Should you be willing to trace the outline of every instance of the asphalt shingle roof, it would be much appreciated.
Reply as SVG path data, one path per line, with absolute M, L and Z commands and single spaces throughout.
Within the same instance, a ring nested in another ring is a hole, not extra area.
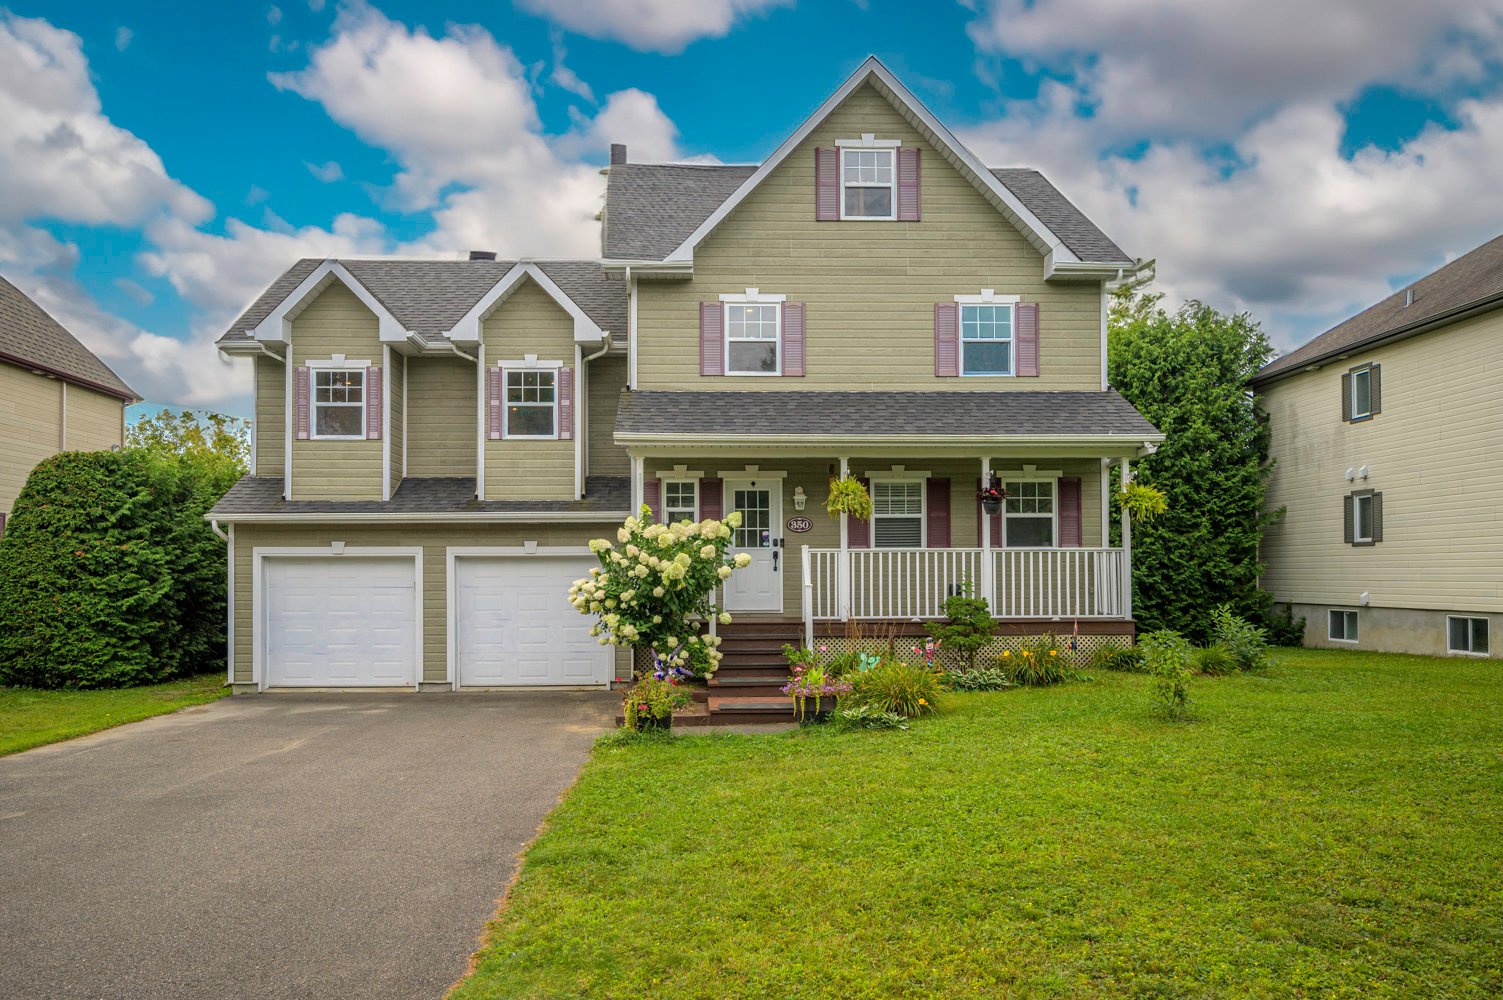
M 1449 315 L 1485 305 L 1491 300 L 1503 307 L 1503 236 L 1499 236 L 1391 295 L 1264 367 L 1253 380 L 1259 382 L 1372 342 L 1402 335 L 1412 328 L 1427 326 Z M 1412 290 L 1413 302 L 1406 306 L 1406 296 Z
M 700 435 L 706 438 L 788 436 L 833 437 L 994 435 L 999 438 L 1044 435 L 1119 435 L 1132 440 L 1158 436 L 1158 431 L 1116 391 L 1072 392 L 1022 391 L 986 392 L 948 391 L 625 391 L 621 397 L 616 424 L 616 435 Z
M 508 261 L 387 259 L 340 259 L 340 263 L 409 330 L 432 342 L 443 342 L 443 333 L 451 328 L 518 262 Z M 623 343 L 627 333 L 625 282 L 607 277 L 597 261 L 535 261 L 536 265 L 601 328 L 612 333 L 616 343 Z M 303 258 L 285 272 L 230 326 L 222 341 L 248 340 L 254 327 L 269 315 L 324 260 Z
M 1067 199 L 1037 170 L 1025 168 L 990 168 L 992 173 L 1046 226 L 1073 252 L 1083 261 L 1094 263 L 1115 263 L 1132 264 L 1133 260 Z
M 209 516 L 228 521 L 242 515 L 373 514 L 394 514 L 579 513 L 585 520 L 591 514 L 618 515 L 630 507 L 629 477 L 605 476 L 587 477 L 584 500 L 476 501 L 474 477 L 405 478 L 389 501 L 283 500 L 283 478 L 247 476 L 241 478 L 211 510 Z
M 23 365 L 31 365 L 61 377 L 130 400 L 141 398 L 132 389 L 49 314 L 5 278 L 0 277 L 0 354 Z

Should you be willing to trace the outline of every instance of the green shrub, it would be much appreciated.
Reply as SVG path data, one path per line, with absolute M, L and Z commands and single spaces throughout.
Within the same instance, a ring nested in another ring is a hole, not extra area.
M 1000 667 L 993 666 L 961 671 L 952 671 L 947 674 L 947 679 L 951 688 L 958 691 L 992 691 L 1008 689 L 1017 686 L 1010 678 L 1007 672 Z
M 1119 647 L 1111 645 L 1103 645 L 1097 647 L 1090 657 L 1088 665 L 1093 669 L 1132 673 L 1145 673 L 1142 651 L 1135 647 Z
M 894 729 L 905 730 L 910 728 L 904 716 L 894 712 L 883 711 L 870 705 L 863 704 L 837 711 L 833 720 L 838 728 L 847 729 L 876 730 Z
M 985 597 L 974 596 L 969 583 L 962 585 L 962 593 L 948 597 L 944 605 L 946 620 L 927 623 L 927 628 L 930 635 L 937 640 L 944 651 L 954 653 L 961 657 L 970 668 L 975 669 L 977 652 L 993 639 L 995 624 Z
M 1190 702 L 1189 687 L 1195 660 L 1195 649 L 1183 636 L 1171 630 L 1163 630 L 1140 636 L 1139 646 L 1142 650 L 1147 671 L 1153 679 L 1150 689 L 1157 709 L 1167 718 L 1178 719 L 1188 716 Z
M 1064 683 L 1072 677 L 1067 654 L 1057 637 L 1051 634 L 1038 637 L 1033 643 L 1024 643 L 1018 652 L 1006 651 L 995 659 L 996 664 L 1013 684 L 1024 686 L 1051 686 Z
M 225 546 L 201 517 L 233 481 L 237 470 L 229 463 L 208 468 L 192 458 L 133 448 L 122 452 L 64 453 L 44 461 L 32 473 L 17 500 L 0 548 L 0 684 L 44 688 L 102 688 L 151 684 L 191 674 L 224 669 L 224 633 L 226 609 Z
M 907 718 L 914 718 L 935 711 L 941 688 L 939 674 L 922 664 L 911 664 L 896 660 L 884 660 L 872 669 L 852 675 L 853 690 L 845 701 L 851 707 L 864 705 L 881 712 L 892 712 Z
M 1281 611 L 1271 607 L 1263 619 L 1269 645 L 1279 647 L 1299 647 L 1303 645 L 1306 622 L 1304 617 L 1295 618 L 1292 611 L 1292 605 L 1284 604 Z
M 1207 676 L 1223 676 L 1235 672 L 1240 669 L 1237 661 L 1227 647 L 1220 643 L 1214 643 L 1208 646 L 1195 650 L 1193 659 L 1195 672 Z
M 1233 613 L 1229 605 L 1220 605 L 1211 613 L 1211 633 L 1215 644 L 1225 648 L 1237 670 L 1260 672 L 1268 666 L 1268 646 L 1266 630 L 1254 625 Z

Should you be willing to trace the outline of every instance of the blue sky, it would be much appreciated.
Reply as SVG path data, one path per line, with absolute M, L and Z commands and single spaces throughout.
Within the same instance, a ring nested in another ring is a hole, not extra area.
M 1003 0 L 921 4 L 881 0 L 534 0 L 434 3 L 285 0 L 276 5 L 16 3 L 0 16 L 0 267 L 156 403 L 245 411 L 247 375 L 215 358 L 211 339 L 262 286 L 299 256 L 344 253 L 457 253 L 474 245 L 535 256 L 591 253 L 606 143 L 627 140 L 634 159 L 756 160 L 765 155 L 870 52 L 878 55 L 989 163 L 1040 167 L 1132 254 L 1158 258 L 1158 287 L 1174 302 L 1193 297 L 1254 314 L 1285 350 L 1499 231 L 1503 197 L 1492 167 L 1503 153 L 1503 0 L 1347 0 L 1202 3 L 1198 0 Z

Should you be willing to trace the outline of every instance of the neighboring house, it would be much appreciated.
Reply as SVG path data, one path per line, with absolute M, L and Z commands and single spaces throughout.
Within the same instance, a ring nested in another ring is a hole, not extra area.
M 723 595 L 738 624 L 764 623 L 764 636 L 843 636 L 849 618 L 914 631 L 916 620 L 941 616 L 944 597 L 969 583 L 989 598 L 1005 630 L 1126 641 L 1132 634 L 1129 550 L 1107 547 L 1113 483 L 1163 437 L 1105 382 L 1106 286 L 1139 267 L 1034 170 L 987 169 L 875 59 L 868 61 L 760 166 L 635 165 L 613 147 L 599 261 L 303 260 L 275 282 L 219 341 L 222 351 L 255 359 L 255 469 L 211 513 L 232 535 L 232 680 L 238 690 L 290 685 L 398 685 L 428 688 L 607 684 L 630 666 L 593 642 L 565 592 L 594 562 L 586 546 L 644 503 L 669 519 L 743 515 L 733 543 L 754 558 Z M 868 524 L 824 512 L 830 477 L 849 472 L 868 481 L 876 512 Z M 1000 515 L 978 517 L 977 485 L 996 474 L 1014 494 Z
M 58 322 L 7 280 L 0 276 L 0 534 L 15 501 L 32 469 L 42 460 L 59 452 L 109 449 L 124 446 L 125 407 L 141 398 Z
M 1503 614 L 1503 395 L 1499 345 L 1503 343 L 1503 243 L 1502 236 L 1459 258 L 1266 366 L 1253 381 L 1271 421 L 1273 467 L 1268 496 L 1270 507 L 1286 507 L 1284 519 L 1265 534 L 1262 557 L 1267 567 L 1261 586 L 1306 619 L 1306 644 L 1428 654 L 1497 655 Z

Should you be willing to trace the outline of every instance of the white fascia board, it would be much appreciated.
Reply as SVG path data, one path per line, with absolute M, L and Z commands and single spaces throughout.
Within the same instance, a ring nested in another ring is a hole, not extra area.
M 1103 446 L 1135 450 L 1140 447 L 1163 442 L 1166 438 L 1162 433 L 1135 435 L 933 435 L 911 434 L 846 436 L 826 435 L 813 438 L 809 435 L 750 435 L 720 438 L 702 433 L 663 434 L 623 433 L 618 431 L 613 437 L 620 444 L 693 445 L 702 450 L 727 447 L 741 448 L 758 446 L 818 449 L 831 453 L 838 448 L 869 448 L 898 446 L 1006 448 L 1016 446 Z
M 372 293 L 336 260 L 330 259 L 324 261 L 297 286 L 253 331 L 256 341 L 290 344 L 292 322 L 320 291 L 333 281 L 341 281 L 378 319 L 379 339 L 383 342 L 405 343 L 410 333 Z
M 1060 261 L 1077 261 L 1077 257 L 931 113 L 875 56 L 871 56 L 791 135 L 677 248 L 663 259 L 665 263 L 692 264 L 694 249 L 754 190 L 858 87 L 873 79 L 879 82 L 879 91 L 914 117 L 921 131 L 928 131 L 926 137 L 953 165 L 1007 214 L 1011 215 L 1040 250 Z
M 484 320 L 510 296 L 525 278 L 532 278 L 573 319 L 575 343 L 595 343 L 604 339 L 605 333 L 544 271 L 530 260 L 516 263 L 445 335 L 449 340 L 459 343 L 478 343 L 482 337 Z
M 589 512 L 482 512 L 427 513 L 415 512 L 367 512 L 357 513 L 341 512 L 242 514 L 219 514 L 211 518 L 225 525 L 248 522 L 275 523 L 518 523 L 577 523 L 620 522 L 628 516 L 628 510 Z M 202 517 L 207 521 L 211 519 L 207 514 Z

